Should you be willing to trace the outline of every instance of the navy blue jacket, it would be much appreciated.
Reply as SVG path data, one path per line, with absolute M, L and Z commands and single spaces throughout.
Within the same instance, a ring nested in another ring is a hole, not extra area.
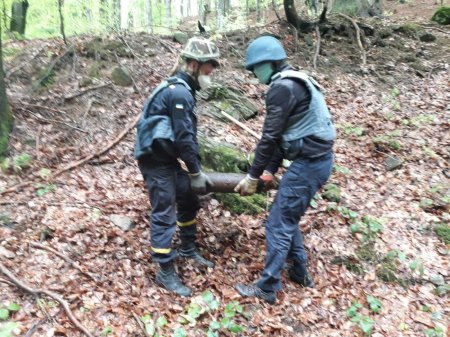
M 143 112 L 144 114 L 168 116 L 171 119 L 174 138 L 173 142 L 166 139 L 156 139 L 152 148 L 152 153 L 139 159 L 144 161 L 165 163 L 175 161 L 178 157 L 185 163 L 190 173 L 195 173 L 199 172 L 201 168 L 197 136 L 197 117 L 195 113 L 196 104 L 195 93 L 199 88 L 192 77 L 184 72 L 180 71 L 174 75 L 185 81 L 191 89 L 189 90 L 185 85 L 177 83 L 170 85 L 159 92 L 153 99 L 147 110 Z
M 287 79 L 275 83 L 271 85 L 266 95 L 266 108 L 267 114 L 264 122 L 262 135 L 255 152 L 255 158 L 249 172 L 250 175 L 255 178 L 259 177 L 265 169 L 274 174 L 282 162 L 283 156 L 280 146 L 281 146 L 282 136 L 286 129 L 290 117 L 297 114 L 300 114 L 308 110 L 311 100 L 311 94 L 305 84 L 300 81 Z M 331 149 L 333 141 L 324 143 L 311 137 L 306 137 L 304 140 L 309 152 L 322 152 L 324 147 Z M 279 71 L 294 69 L 286 64 L 280 67 Z M 293 81 L 292 86 L 287 86 L 282 81 Z

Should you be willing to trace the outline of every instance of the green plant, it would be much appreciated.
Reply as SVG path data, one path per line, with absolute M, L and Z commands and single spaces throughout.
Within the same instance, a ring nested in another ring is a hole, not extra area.
M 380 313 L 382 305 L 381 301 L 380 301 L 376 298 L 370 295 L 367 296 L 367 301 L 372 312 L 377 313 L 377 314 Z
M 41 197 L 48 193 L 53 192 L 56 190 L 56 185 L 54 184 L 44 184 L 40 183 L 35 186 L 39 188 L 36 190 L 36 194 Z
M 168 324 L 167 320 L 165 316 L 163 315 L 160 316 L 154 321 L 149 314 L 147 314 L 141 317 L 140 318 L 140 319 L 144 325 L 144 328 L 146 332 L 146 334 L 152 337 L 158 337 L 162 336 L 160 333 L 160 329 L 161 329 Z
M 361 307 L 362 309 L 362 305 L 358 302 L 354 302 L 351 307 L 347 309 L 346 313 L 348 317 L 349 317 L 351 321 L 358 324 L 365 335 L 370 335 L 372 331 L 374 323 L 374 322 L 371 318 L 367 316 L 363 316 L 358 312 Z
M 215 311 L 219 308 L 220 304 L 211 291 L 206 291 L 199 296 L 193 298 L 185 310 L 180 316 L 180 323 L 185 324 L 189 323 L 191 326 L 196 325 L 197 321 L 203 317 L 206 317 L 205 313 Z M 235 322 L 234 318 L 239 315 L 245 317 L 248 315 L 243 309 L 241 305 L 237 302 L 234 301 L 227 304 L 224 309 L 223 316 L 220 321 L 212 320 L 209 324 L 207 336 L 218 336 L 220 331 L 227 331 L 234 333 L 242 332 L 244 328 Z
M 360 127 L 349 124 L 343 127 L 343 130 L 345 134 L 350 135 L 360 136 L 364 135 L 365 131 L 362 127 Z
M 444 335 L 444 330 L 440 327 L 436 327 L 432 329 L 428 329 L 424 331 L 426 336 L 429 337 L 443 337 Z
M 421 277 L 422 276 L 424 275 L 424 267 L 423 263 L 419 258 L 415 258 L 409 265 L 409 269 L 410 269 L 412 273 L 416 272 L 416 269 L 419 273 Z
M 0 325 L 0 337 L 12 337 L 13 335 L 13 331 L 18 328 L 20 327 L 19 323 L 13 322 L 7 322 L 3 324 L 1 322 Z
M 102 331 L 102 335 L 105 336 L 107 336 L 113 332 L 112 327 L 110 326 L 106 326 Z
M 351 173 L 351 171 L 346 167 L 335 164 L 333 167 L 333 170 L 337 173 L 341 173 L 345 175 L 350 175 Z
M 26 153 L 22 153 L 22 154 L 17 155 L 12 158 L 5 158 L 0 164 L 0 169 L 3 171 L 13 170 L 16 174 L 30 167 L 32 159 L 30 155 Z
M 450 244 L 450 225 L 447 223 L 439 223 L 441 224 L 437 224 L 434 228 L 434 230 L 437 235 L 446 245 Z

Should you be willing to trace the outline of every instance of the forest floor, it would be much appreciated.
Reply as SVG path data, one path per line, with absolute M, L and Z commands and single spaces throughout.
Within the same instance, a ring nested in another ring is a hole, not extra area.
M 435 26 L 428 21 L 433 10 L 411 14 L 413 1 L 403 5 L 386 2 L 392 18 L 359 20 L 366 25 L 364 43 L 368 64 L 361 65 L 361 54 L 353 33 L 323 36 L 316 71 L 312 64 L 316 40 L 313 32 L 295 40 L 283 23 L 275 23 L 243 32 L 223 35 L 217 41 L 223 56 L 222 65 L 214 80 L 238 88 L 261 108 L 261 113 L 245 124 L 260 134 L 264 117 L 263 87 L 243 67 L 247 42 L 264 30 L 279 35 L 289 54 L 289 62 L 311 73 L 326 89 L 327 100 L 338 130 L 334 175 L 329 180 L 341 188 L 341 201 L 336 205 L 319 196 L 301 223 L 316 288 L 304 290 L 283 276 L 284 289 L 278 294 L 277 305 L 268 305 L 258 300 L 241 298 L 234 289 L 235 282 L 254 282 L 264 266 L 264 220 L 266 215 L 232 215 L 212 195 L 199 213 L 199 243 L 204 254 L 216 263 L 214 270 L 200 270 L 191 263 L 179 259 L 179 272 L 197 297 L 185 299 L 174 296 L 154 285 L 156 266 L 150 260 L 148 234 L 148 198 L 132 153 L 135 131 L 126 132 L 139 115 L 146 96 L 170 71 L 182 46 L 168 39 L 144 34 L 126 34 L 122 40 L 110 35 L 114 49 L 90 52 L 91 36 L 71 38 L 71 52 L 59 39 L 7 42 L 4 46 L 7 88 L 15 120 L 9 160 L 0 173 L 0 263 L 32 288 L 56 291 L 68 302 L 75 316 L 96 336 L 144 336 L 137 322 L 144 320 L 149 332 L 153 321 L 160 336 L 206 336 L 209 328 L 211 336 L 363 336 L 363 330 L 371 328 L 371 336 L 446 336 L 450 322 L 449 281 L 450 116 L 449 65 L 450 46 L 449 27 Z M 13 333 L 18 336 L 83 336 L 52 297 L 29 295 L 8 282 L 10 278 L 0 274 L 0 315 L 12 302 L 21 305 L 19 310 L 10 307 L 8 319 L 0 324 L 0 332 L 8 323 L 18 323 Z M 233 144 L 251 154 L 257 142 L 237 126 L 199 115 L 200 134 Z M 134 84 L 124 88 L 109 81 L 112 69 L 119 65 L 129 69 Z M 111 222 L 113 214 L 131 218 L 135 226 L 126 232 Z M 387 172 L 386 160 L 402 160 L 399 168 Z M 430 8 L 437 8 L 432 0 L 417 2 Z M 437 40 L 425 42 L 430 32 Z

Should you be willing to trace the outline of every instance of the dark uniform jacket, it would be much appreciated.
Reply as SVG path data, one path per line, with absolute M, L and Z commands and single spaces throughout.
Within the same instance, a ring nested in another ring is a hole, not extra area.
M 196 102 L 195 97 L 195 91 L 199 89 L 193 78 L 185 72 L 180 71 L 174 76 L 181 79 L 186 83 L 188 87 L 180 83 L 170 84 L 159 92 L 153 97 L 151 102 L 143 113 L 141 120 L 143 125 L 146 117 L 161 116 L 167 116 L 165 122 L 157 123 L 157 127 L 172 128 L 172 130 L 160 130 L 159 132 L 146 128 L 140 128 L 138 123 L 138 133 L 135 154 L 139 153 L 138 158 L 140 162 L 155 163 L 168 163 L 176 161 L 176 158 L 180 158 L 184 162 L 191 173 L 197 173 L 201 169 L 197 137 L 197 117 L 195 113 Z M 139 145 L 139 139 L 145 139 L 154 135 L 160 135 L 166 133 L 171 134 L 171 137 L 158 138 L 150 140 L 151 148 L 147 153 L 143 153 L 142 149 Z
M 309 109 L 312 96 L 305 83 L 299 80 L 287 78 L 272 83 L 266 95 L 266 108 L 267 114 L 264 123 L 262 137 L 258 144 L 255 154 L 255 158 L 249 173 L 252 177 L 256 178 L 260 176 L 265 169 L 274 174 L 280 165 L 282 160 L 286 155 L 282 152 L 281 147 L 282 137 L 288 126 L 288 121 L 293 115 L 305 113 Z M 312 135 L 303 138 L 301 143 L 302 148 L 298 151 L 302 157 L 314 157 L 323 155 L 332 151 L 333 141 L 326 141 L 316 138 Z M 280 70 L 281 72 L 294 69 L 288 65 L 283 65 Z

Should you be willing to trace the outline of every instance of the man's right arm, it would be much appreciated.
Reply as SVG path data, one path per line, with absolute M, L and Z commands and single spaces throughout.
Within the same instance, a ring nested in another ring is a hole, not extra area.
M 198 146 L 195 140 L 196 139 L 195 130 L 191 117 L 193 105 L 193 102 L 188 99 L 184 96 L 175 92 L 171 104 L 171 110 L 173 129 L 175 137 L 175 145 L 180 158 L 181 158 L 186 165 L 190 173 L 198 173 L 201 169 L 200 161 L 198 151 Z

